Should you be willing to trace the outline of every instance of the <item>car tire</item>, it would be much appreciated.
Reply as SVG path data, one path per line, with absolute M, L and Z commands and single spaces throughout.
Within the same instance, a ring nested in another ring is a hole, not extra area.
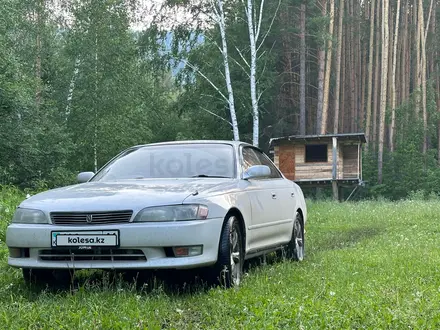
M 219 244 L 218 260 L 215 266 L 211 270 L 211 278 L 217 283 L 226 288 L 236 287 L 239 286 L 242 279 L 244 258 L 243 237 L 241 227 L 238 218 L 234 215 L 229 215 L 223 226 Z
M 42 285 L 51 284 L 55 280 L 54 276 L 53 271 L 52 269 L 39 269 L 23 268 L 22 270 L 23 276 L 25 283 L 29 284 L 30 285 Z
M 296 261 L 303 261 L 305 254 L 305 240 L 304 233 L 303 220 L 301 214 L 297 211 L 294 221 L 293 226 L 292 237 L 286 248 L 286 258 Z

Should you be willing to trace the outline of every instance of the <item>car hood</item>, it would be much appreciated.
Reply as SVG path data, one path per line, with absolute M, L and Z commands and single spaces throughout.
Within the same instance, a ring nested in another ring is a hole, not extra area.
M 21 203 L 19 207 L 26 208 L 38 209 L 47 213 L 68 211 L 72 212 L 79 211 L 100 211 L 123 210 L 132 210 L 136 212 L 146 207 L 160 205 L 181 204 L 187 197 L 196 195 L 201 197 L 211 194 L 225 193 L 234 189 L 238 185 L 235 179 L 221 179 L 197 178 L 195 179 L 137 180 L 132 180 L 109 182 L 92 182 L 55 189 L 34 195 Z

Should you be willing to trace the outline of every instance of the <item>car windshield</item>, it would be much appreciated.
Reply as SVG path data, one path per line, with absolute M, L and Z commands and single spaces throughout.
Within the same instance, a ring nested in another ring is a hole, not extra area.
M 233 178 L 235 173 L 234 160 L 234 151 L 232 145 L 222 144 L 175 144 L 173 145 L 147 146 L 129 150 L 118 157 L 101 169 L 91 181 L 110 181 L 130 179 L 163 178 L 219 177 L 222 178 Z

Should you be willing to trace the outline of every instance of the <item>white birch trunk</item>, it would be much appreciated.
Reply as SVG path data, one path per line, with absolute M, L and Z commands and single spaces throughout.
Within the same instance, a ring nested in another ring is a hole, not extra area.
M 93 154 L 94 152 L 94 168 L 95 174 L 98 170 L 97 151 L 98 128 L 97 124 L 98 118 L 97 100 L 98 94 L 98 44 L 97 33 L 95 36 L 95 96 L 94 101 L 95 105 L 94 108 L 95 112 L 94 129 Z
M 67 98 L 67 103 L 65 113 L 66 120 L 68 116 L 69 117 L 71 110 L 73 95 L 75 87 L 76 81 L 79 71 L 79 69 L 80 61 L 78 57 L 75 61 L 74 69 L 72 77 L 70 82 L 69 87 Z
M 253 118 L 253 145 L 258 147 L 259 143 L 259 114 L 257 93 L 256 78 L 257 60 L 256 37 L 256 33 L 254 25 L 253 16 L 254 11 L 253 6 L 253 0 L 247 0 L 247 6 L 246 13 L 247 17 L 249 34 L 250 46 L 251 57 L 250 66 L 250 89 L 251 99 Z
M 221 36 L 222 44 L 221 52 L 223 57 L 225 76 L 225 80 L 228 93 L 228 102 L 230 113 L 234 139 L 235 141 L 239 141 L 239 132 L 237 119 L 236 114 L 234 97 L 232 84 L 230 76 L 230 71 L 228 57 L 228 52 L 226 34 L 226 29 L 224 12 L 223 7 L 223 0 L 217 0 L 218 10 L 215 10 L 217 17 L 217 22 L 219 26 Z
M 264 0 L 261 0 L 257 16 L 257 9 L 255 8 L 252 0 L 247 0 L 245 10 L 248 26 L 250 46 L 251 60 L 249 64 L 250 72 L 249 76 L 250 78 L 250 90 L 253 119 L 253 146 L 259 146 L 259 99 L 262 94 L 258 95 L 257 76 L 257 71 L 258 51 L 263 44 L 271 29 L 278 12 L 282 0 L 279 0 L 277 8 L 268 27 L 263 36 L 260 42 L 259 38 L 261 30 L 264 6 Z

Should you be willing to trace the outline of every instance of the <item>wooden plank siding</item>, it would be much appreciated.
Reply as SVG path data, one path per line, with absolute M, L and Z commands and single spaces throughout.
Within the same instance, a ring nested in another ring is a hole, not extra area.
M 343 167 L 343 177 L 344 179 L 351 178 L 357 178 L 360 176 L 358 162 L 358 146 L 356 145 L 344 145 L 342 148 L 343 156 L 344 160 Z
M 279 153 L 277 161 L 278 161 L 280 171 L 284 174 L 286 178 L 290 180 L 294 180 L 295 178 L 295 150 L 294 145 L 288 144 L 290 145 L 280 145 L 278 151 Z
M 305 143 L 291 142 L 285 142 L 278 145 L 274 146 L 274 163 L 289 180 L 303 181 L 312 180 L 332 180 L 332 167 L 333 159 L 332 140 L 321 141 L 311 143 L 307 142 L 307 145 L 314 144 L 327 144 L 327 162 L 305 162 Z M 338 141 L 337 146 L 337 161 L 336 180 L 349 179 L 356 179 L 360 178 L 360 164 L 361 160 L 358 155 L 359 147 L 359 143 L 355 143 L 343 141 Z
M 343 156 L 342 147 L 340 144 L 338 147 L 338 151 L 337 168 L 337 179 L 339 179 L 343 178 L 343 163 L 344 165 Z
M 296 159 L 295 174 L 295 180 L 318 179 L 332 179 L 332 145 L 327 141 L 323 142 L 317 143 L 309 143 L 312 144 L 327 144 L 327 154 L 328 162 L 305 162 L 305 144 L 298 145 L 300 144 L 295 145 L 295 155 Z

